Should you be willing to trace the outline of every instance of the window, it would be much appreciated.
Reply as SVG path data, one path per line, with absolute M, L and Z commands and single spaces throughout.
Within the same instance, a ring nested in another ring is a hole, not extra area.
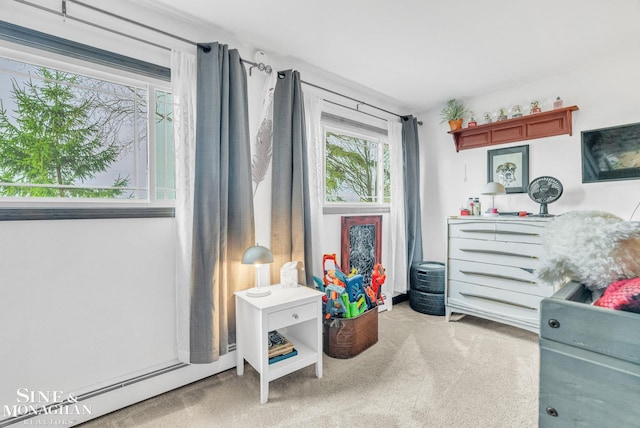
M 105 67 L 93 69 L 72 64 L 3 49 L 0 58 L 0 200 L 108 200 L 153 201 L 175 198 L 172 117 L 172 102 L 168 82 L 130 73 L 105 71 Z
M 325 154 L 325 205 L 332 205 L 347 204 L 352 205 L 389 204 L 391 197 L 390 174 L 390 156 L 389 147 L 385 131 L 377 132 L 372 132 L 363 125 L 358 130 L 351 126 L 346 126 L 343 119 L 342 126 L 328 121 L 324 122 Z

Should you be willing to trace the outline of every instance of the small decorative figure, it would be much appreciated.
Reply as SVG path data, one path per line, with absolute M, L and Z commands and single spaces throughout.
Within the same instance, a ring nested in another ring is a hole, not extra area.
M 483 119 L 485 124 L 487 123 L 491 123 L 492 121 L 492 117 L 491 113 L 487 112 L 486 111 L 483 115 Z
M 514 105 L 512 108 L 512 116 L 510 117 L 515 118 L 520 117 L 523 115 L 522 111 L 522 107 L 519 105 Z
M 475 118 L 475 114 L 474 112 L 470 112 L 470 118 L 467 127 L 473 127 L 477 126 L 477 122 Z
M 563 106 L 563 100 L 558 96 L 554 102 L 553 103 L 553 108 L 555 109 L 562 108 Z
M 505 108 L 501 108 L 498 110 L 497 119 L 499 121 L 505 120 L 508 118 L 507 113 Z
M 531 103 L 531 108 L 530 113 L 538 113 L 542 111 L 540 107 L 540 102 L 537 100 L 533 100 Z

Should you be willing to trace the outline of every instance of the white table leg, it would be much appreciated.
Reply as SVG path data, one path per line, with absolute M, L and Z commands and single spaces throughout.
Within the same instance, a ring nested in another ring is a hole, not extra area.
M 237 374 L 238 376 L 242 376 L 244 372 L 244 358 L 239 354 L 241 353 L 237 352 L 236 365 L 237 370 Z
M 269 383 L 265 378 L 265 377 L 261 375 L 260 382 L 260 400 L 262 404 L 263 404 L 267 403 L 268 399 L 268 393 Z

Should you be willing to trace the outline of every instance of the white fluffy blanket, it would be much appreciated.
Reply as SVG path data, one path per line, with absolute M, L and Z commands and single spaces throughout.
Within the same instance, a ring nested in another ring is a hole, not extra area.
M 537 273 L 544 282 L 559 283 L 570 279 L 584 284 L 591 290 L 604 289 L 611 283 L 621 279 L 640 277 L 640 222 L 627 222 L 612 214 L 600 211 L 572 211 L 549 220 L 544 233 L 544 243 L 547 255 Z

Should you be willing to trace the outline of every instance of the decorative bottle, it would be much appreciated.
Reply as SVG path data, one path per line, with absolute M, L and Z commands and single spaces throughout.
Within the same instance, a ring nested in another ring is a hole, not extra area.
M 474 211 L 474 215 L 480 216 L 482 214 L 481 209 L 481 205 L 479 199 L 480 198 L 475 198 L 473 203 L 475 204 L 473 205 Z

